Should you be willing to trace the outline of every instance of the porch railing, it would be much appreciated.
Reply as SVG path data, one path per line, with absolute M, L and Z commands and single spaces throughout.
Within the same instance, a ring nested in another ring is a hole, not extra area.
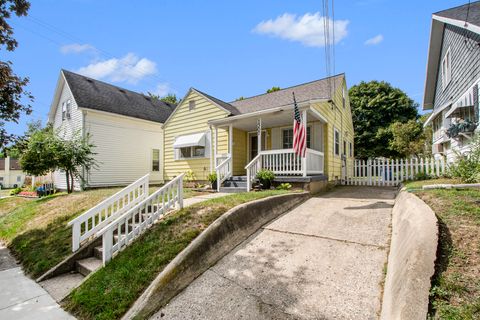
M 102 237 L 102 258 L 104 266 L 114 255 L 127 246 L 136 238 L 138 237 L 147 229 L 166 214 L 170 210 L 174 209 L 175 207 L 179 209 L 183 208 L 183 180 L 184 174 L 181 174 L 169 182 L 140 202 L 99 231 L 95 237 Z
M 149 174 L 147 174 L 118 192 L 101 202 L 95 206 L 69 222 L 67 226 L 72 226 L 72 251 L 74 252 L 79 249 L 81 242 L 89 238 L 117 217 L 144 199 L 148 196 L 149 178 Z
M 280 149 L 276 150 L 261 151 L 245 168 L 247 172 L 247 191 L 250 191 L 252 185 L 255 180 L 257 172 L 262 169 L 273 171 L 276 175 L 301 175 L 305 176 L 308 174 L 324 174 L 324 153 L 322 152 L 311 149 L 307 149 L 305 159 L 296 155 L 293 149 Z
M 233 171 L 232 164 L 232 159 L 231 155 L 228 155 L 225 160 L 224 160 L 218 165 L 215 168 L 217 176 L 217 191 L 219 191 L 221 185 L 224 181 L 232 176 L 232 169 Z

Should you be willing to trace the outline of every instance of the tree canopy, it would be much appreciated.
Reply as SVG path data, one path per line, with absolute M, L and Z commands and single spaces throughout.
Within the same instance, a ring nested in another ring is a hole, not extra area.
M 9 61 L 0 61 L 0 149 L 4 149 L 8 144 L 15 140 L 15 135 L 9 134 L 5 128 L 5 122 L 13 122 L 18 123 L 21 113 L 31 114 L 31 105 L 28 103 L 33 101 L 33 97 L 25 88 L 29 81 L 29 78 L 17 76 L 12 69 L 12 63 Z M 5 49 L 9 51 L 14 51 L 19 44 L 13 36 L 13 29 L 9 23 L 9 20 L 14 13 L 17 17 L 26 16 L 31 4 L 24 0 L 0 0 L 0 50 Z
M 390 142 L 393 138 L 392 130 L 388 130 L 394 122 L 404 123 L 418 118 L 417 104 L 401 90 L 392 86 L 388 83 L 383 81 L 374 81 L 366 82 L 362 82 L 350 88 L 349 94 L 355 133 L 355 148 L 356 156 L 360 158 L 377 157 L 398 157 L 402 154 L 397 150 L 392 148 Z
M 270 93 L 281 90 L 281 88 L 277 86 L 273 86 L 273 87 L 267 90 L 266 93 Z
M 160 95 L 149 92 L 147 92 L 148 96 L 153 99 L 155 100 L 159 100 L 165 102 L 173 104 L 178 104 L 178 99 L 176 95 L 171 93 L 167 94 L 166 96 L 162 97 Z

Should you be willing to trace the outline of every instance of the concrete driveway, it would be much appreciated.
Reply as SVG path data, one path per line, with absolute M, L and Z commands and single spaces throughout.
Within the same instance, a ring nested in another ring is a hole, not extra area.
M 380 314 L 382 286 L 390 238 L 391 211 L 394 203 L 395 190 L 390 188 L 356 187 L 341 187 L 330 193 L 310 199 L 298 207 L 265 226 L 222 259 L 198 278 L 164 308 L 154 315 L 154 319 L 347 319 L 377 319 Z

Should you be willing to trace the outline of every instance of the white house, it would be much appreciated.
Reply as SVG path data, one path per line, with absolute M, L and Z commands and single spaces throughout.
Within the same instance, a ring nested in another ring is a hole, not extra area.
M 25 180 L 25 173 L 23 172 L 17 159 L 12 159 L 9 157 L 4 158 L 0 158 L 0 188 L 11 188 L 20 187 L 24 184 Z
M 432 111 L 431 115 L 425 124 L 433 126 L 433 152 L 436 157 L 445 156 L 449 162 L 454 160 L 457 153 L 467 153 L 469 149 L 469 142 L 474 134 L 479 131 L 479 110 L 478 91 L 480 83 L 480 2 L 475 2 L 439 12 L 433 14 L 428 59 L 423 109 Z
M 76 181 L 75 188 L 125 185 L 150 172 L 150 183 L 163 183 L 163 132 L 162 125 L 176 106 L 156 99 L 71 72 L 62 69 L 57 84 L 54 97 L 49 114 L 49 121 L 61 136 L 68 139 L 74 135 L 83 135 L 90 134 L 90 141 L 95 147 L 95 157 L 98 163 L 98 167 L 88 172 L 83 172 L 83 181 Z M 60 189 L 66 189 L 65 173 L 59 171 L 54 173 L 55 186 Z

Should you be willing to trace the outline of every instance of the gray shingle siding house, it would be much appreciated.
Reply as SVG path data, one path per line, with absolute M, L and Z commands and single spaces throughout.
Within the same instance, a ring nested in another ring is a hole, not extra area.
M 480 83 L 480 2 L 473 3 L 449 9 L 433 14 L 428 58 L 425 90 L 423 106 L 423 110 L 432 110 L 432 114 L 425 124 L 433 126 L 433 153 L 437 156 L 446 156 L 449 161 L 455 159 L 455 151 L 462 153 L 469 152 L 468 143 L 475 131 L 478 131 L 478 87 Z

